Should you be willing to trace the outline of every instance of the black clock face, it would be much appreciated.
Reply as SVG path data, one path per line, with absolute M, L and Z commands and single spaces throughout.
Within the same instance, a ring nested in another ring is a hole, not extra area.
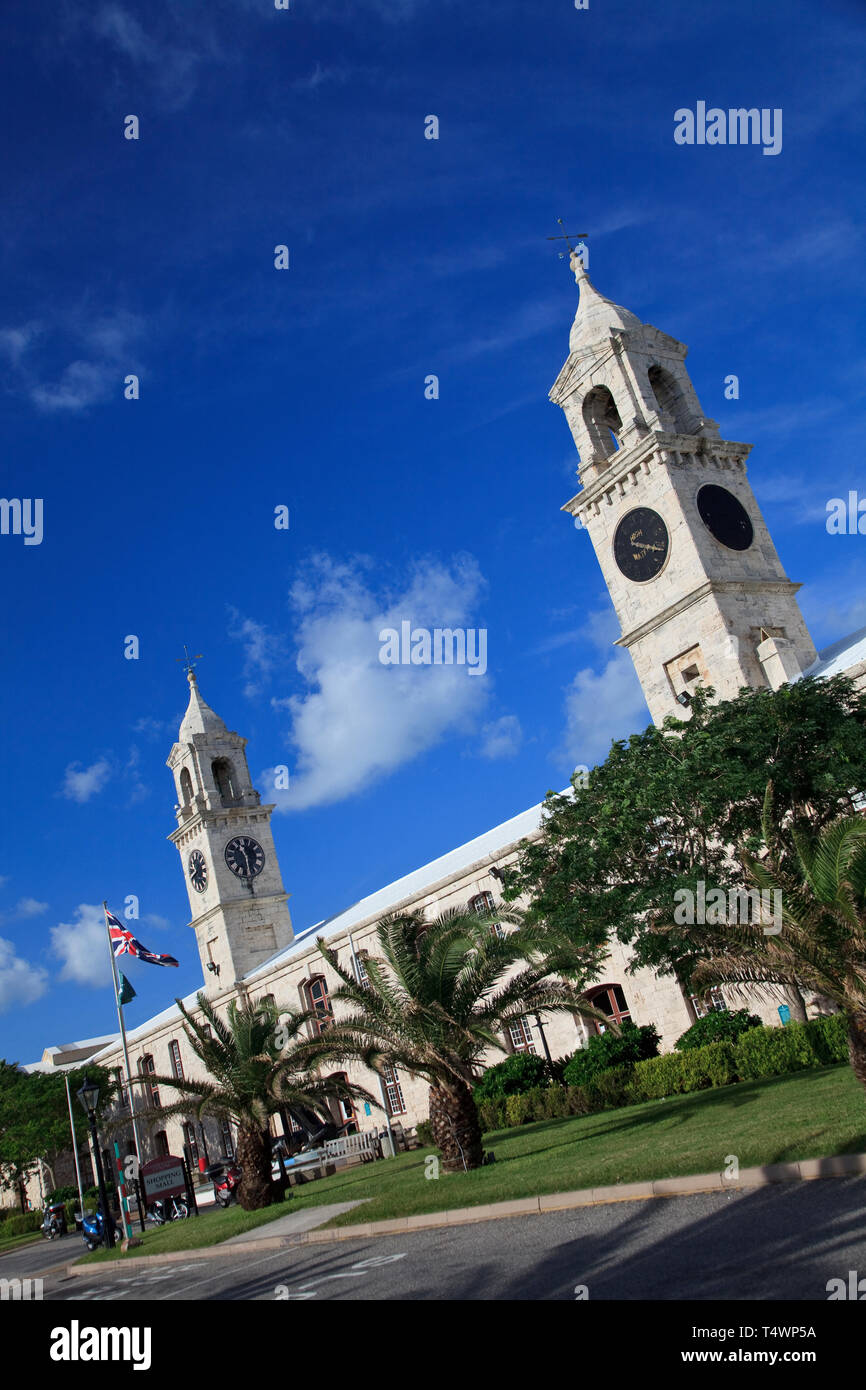
M 189 856 L 188 865 L 189 875 L 194 888 L 198 892 L 203 892 L 207 885 L 208 878 L 207 865 L 203 855 L 200 850 L 195 850 Z
M 265 863 L 265 854 L 260 844 L 250 836 L 238 836 L 229 841 L 225 849 L 225 861 L 231 871 L 239 878 L 250 879 L 261 873 Z
M 738 551 L 744 551 L 750 547 L 754 538 L 753 526 L 746 510 L 737 498 L 723 487 L 708 483 L 700 489 L 697 495 L 697 506 L 700 517 L 713 536 L 728 548 Z
M 651 508 L 637 507 L 625 515 L 618 524 L 614 538 L 614 555 L 617 565 L 625 576 L 635 582 L 644 582 L 653 578 L 661 571 L 667 559 L 669 547 L 669 535 L 662 517 Z

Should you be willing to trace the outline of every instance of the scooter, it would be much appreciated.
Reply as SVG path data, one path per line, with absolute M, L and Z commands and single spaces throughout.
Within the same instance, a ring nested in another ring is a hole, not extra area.
M 237 1201 L 237 1191 L 242 1175 L 242 1168 L 232 1162 L 227 1168 L 220 1164 L 210 1166 L 206 1171 L 208 1177 L 212 1179 L 215 1199 L 218 1205 L 224 1208 Z
M 189 1214 L 188 1206 L 184 1198 L 172 1195 L 167 1199 L 155 1199 L 148 1208 L 147 1217 L 156 1225 L 163 1225 L 168 1221 L 187 1218 Z
M 68 1229 L 65 1216 L 65 1210 L 61 1203 L 46 1207 L 41 1230 L 46 1239 L 51 1240 L 61 1237 L 66 1234 Z
M 92 1251 L 104 1244 L 105 1236 L 105 1219 L 101 1207 L 98 1207 L 95 1214 L 82 1216 L 82 1230 L 83 1238 L 88 1250 Z

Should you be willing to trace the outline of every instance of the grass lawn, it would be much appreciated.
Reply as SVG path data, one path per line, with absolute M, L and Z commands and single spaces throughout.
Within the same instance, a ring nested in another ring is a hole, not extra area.
M 737 1155 L 741 1168 L 866 1150 L 866 1097 L 847 1064 L 757 1082 L 749 1082 L 584 1117 L 545 1121 L 488 1135 L 484 1143 L 496 1153 L 496 1164 L 473 1172 L 425 1179 L 425 1160 L 434 1150 L 419 1150 L 388 1160 L 346 1169 L 336 1175 L 301 1186 L 286 1203 L 249 1215 L 235 1208 L 174 1224 L 149 1234 L 139 1254 L 171 1249 L 194 1249 L 296 1210 L 330 1203 L 366 1199 L 362 1205 L 329 1221 L 328 1226 L 341 1226 L 583 1188 L 721 1171 L 727 1155 Z M 88 1259 L 107 1259 L 107 1252 L 97 1252 Z
M 39 1232 L 35 1233 L 28 1233 L 5 1238 L 0 1238 L 0 1254 L 16 1249 L 22 1248 L 24 1246 L 41 1242 L 44 1238 Z

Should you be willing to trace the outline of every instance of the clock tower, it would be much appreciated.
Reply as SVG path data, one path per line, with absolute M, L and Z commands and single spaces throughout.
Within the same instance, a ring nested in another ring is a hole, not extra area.
M 194 930 L 209 995 L 230 989 L 246 974 L 292 941 L 293 930 L 269 824 L 274 805 L 262 805 L 259 793 L 252 788 L 245 752 L 246 740 L 230 730 L 200 695 L 194 670 L 188 672 L 190 691 L 189 704 L 167 763 L 174 776 L 178 800 L 176 811 L 178 827 L 169 837 L 178 849 L 191 907 L 191 925 Z
M 688 348 L 597 293 L 577 255 L 570 259 L 581 292 L 568 357 L 549 395 L 563 409 L 579 452 L 581 490 L 564 507 L 589 534 L 622 628 L 617 644 L 630 651 L 654 722 L 677 712 L 699 684 L 714 687 L 720 699 L 734 698 L 742 686 L 774 688 L 796 677 L 815 660 L 816 652 L 795 596 L 800 586 L 787 578 L 749 484 L 745 466 L 751 445 L 719 439 L 719 426 L 705 417 L 684 363 Z

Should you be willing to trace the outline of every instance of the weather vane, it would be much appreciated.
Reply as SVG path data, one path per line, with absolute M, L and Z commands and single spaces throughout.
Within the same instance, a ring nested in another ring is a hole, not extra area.
M 585 240 L 589 234 L 585 233 L 569 234 L 565 232 L 564 224 L 562 218 L 557 218 L 558 223 L 562 229 L 562 234 L 557 236 L 548 237 L 547 240 L 565 240 L 567 244 L 569 252 L 573 254 L 578 249 L 572 246 L 570 238 L 575 237 L 579 240 Z M 559 252 L 558 254 L 560 259 L 564 258 L 565 253 Z
M 186 671 L 188 675 L 193 673 L 197 661 L 201 659 L 203 654 L 195 654 L 191 658 L 185 643 L 184 645 L 184 652 L 185 654 L 183 658 L 176 658 L 177 661 L 183 662 Z

